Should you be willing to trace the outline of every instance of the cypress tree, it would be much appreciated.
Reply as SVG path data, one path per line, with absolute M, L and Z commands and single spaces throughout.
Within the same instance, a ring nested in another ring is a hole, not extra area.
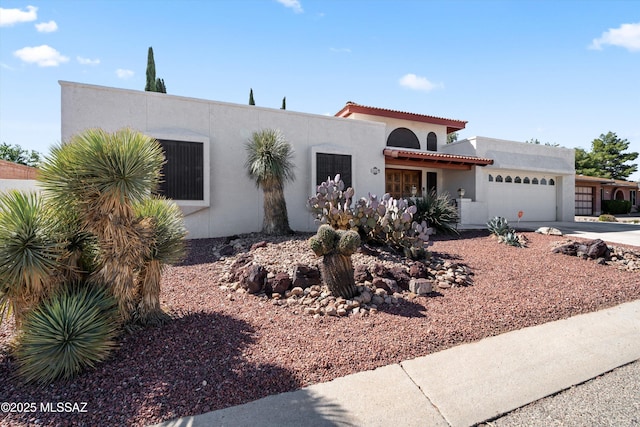
M 255 105 L 255 104 L 252 88 L 250 89 L 249 100 L 249 105 Z
M 157 78 L 156 81 L 156 90 L 154 91 L 161 93 L 166 93 L 166 87 L 163 79 L 159 78 Z
M 146 82 L 145 91 L 156 91 L 156 76 L 154 56 L 152 47 L 149 47 L 148 52 L 147 66 L 146 73 Z
M 281 109 L 284 110 L 286 110 L 286 97 L 287 96 L 283 97 Z

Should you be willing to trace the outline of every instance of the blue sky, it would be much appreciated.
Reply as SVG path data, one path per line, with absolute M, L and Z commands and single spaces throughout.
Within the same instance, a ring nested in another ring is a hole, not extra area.
M 489 1 L 275 0 L 37 1 L 0 0 L 0 141 L 45 153 L 60 140 L 60 91 L 58 79 L 128 89 L 144 90 L 148 46 L 154 49 L 157 76 L 164 79 L 169 94 L 245 104 L 251 87 L 258 106 L 279 108 L 285 95 L 288 110 L 332 115 L 349 102 L 469 121 L 459 137 L 476 135 L 522 141 L 530 139 L 589 149 L 594 138 L 611 130 L 631 142 L 630 150 L 640 152 L 640 1 Z M 640 172 L 631 178 L 640 181 Z

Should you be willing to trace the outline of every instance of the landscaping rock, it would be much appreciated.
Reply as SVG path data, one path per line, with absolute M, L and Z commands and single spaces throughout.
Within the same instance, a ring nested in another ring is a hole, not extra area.
M 267 288 L 270 288 L 270 292 L 281 294 L 284 294 L 292 285 L 292 281 L 288 274 L 283 272 L 278 272 L 280 273 L 276 273 L 273 279 L 269 279 Z
M 420 262 L 413 262 L 409 268 L 409 276 L 415 278 L 427 278 L 428 276 L 428 269 L 426 265 L 424 263 Z
M 409 290 L 409 283 L 411 279 L 405 268 L 397 266 L 389 269 L 389 273 L 393 276 L 393 280 L 395 280 L 399 288 L 403 290 Z
M 366 281 L 370 281 L 372 280 L 372 276 L 368 268 L 365 264 L 359 264 L 355 266 L 354 271 L 354 279 L 356 283 L 362 283 Z
M 551 235 L 562 236 L 563 234 L 559 229 L 552 227 L 539 227 L 535 232 L 540 234 Z
M 320 272 L 317 268 L 313 268 L 302 264 L 299 264 L 294 268 L 292 280 L 292 285 L 295 287 L 308 288 L 308 287 L 321 284 L 321 279 Z
M 231 245 L 226 245 L 221 248 L 218 251 L 221 256 L 230 256 L 234 254 L 235 250 L 233 246 Z
M 399 286 L 395 280 L 386 278 L 377 277 L 374 278 L 372 283 L 374 287 L 384 289 L 386 292 L 391 293 L 397 292 L 399 290 Z
M 409 291 L 410 291 L 418 295 L 426 295 L 432 292 L 432 281 L 424 278 L 415 278 L 410 280 L 409 285 Z
M 252 264 L 248 266 L 240 273 L 239 278 L 240 285 L 249 293 L 254 294 L 264 291 L 267 280 L 267 272 L 261 265 Z
M 266 247 L 267 243 L 266 241 L 259 241 L 261 242 L 257 242 L 251 245 L 250 250 L 253 251 L 259 248 Z

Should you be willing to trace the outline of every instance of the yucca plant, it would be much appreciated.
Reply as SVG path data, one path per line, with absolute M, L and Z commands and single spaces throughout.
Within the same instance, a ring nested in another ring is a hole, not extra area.
M 55 287 L 55 272 L 61 269 L 60 259 L 64 249 L 64 245 L 55 233 L 55 220 L 46 209 L 42 198 L 33 192 L 10 191 L 5 193 L 0 193 L 0 322 L 7 316 L 14 313 L 16 324 L 20 328 L 23 316 Z
M 291 233 L 284 194 L 284 182 L 294 179 L 294 166 L 292 162 L 293 150 L 280 131 L 272 129 L 265 129 L 254 133 L 246 145 L 247 157 L 245 165 L 249 175 L 255 182 L 258 187 L 262 188 L 264 196 L 264 203 L 263 207 L 264 213 L 262 232 L 266 234 L 287 234 Z
M 182 260 L 185 254 L 185 243 L 184 239 L 187 233 L 184 223 L 182 212 L 175 203 L 160 197 L 147 198 L 141 203 L 135 205 L 136 212 L 139 217 L 150 218 L 153 232 L 151 249 L 138 278 L 140 285 L 141 295 L 137 310 L 137 316 L 139 321 L 144 324 L 158 324 L 167 318 L 160 306 L 161 275 L 165 265 L 177 263 Z
M 459 234 L 456 226 L 459 219 L 456 206 L 452 204 L 449 194 L 445 192 L 438 194 L 435 190 L 431 190 L 421 198 L 414 199 L 408 199 L 408 203 L 416 205 L 417 211 L 413 218 L 419 223 L 426 221 L 427 225 L 432 228 L 437 232 L 444 234 Z
M 83 230 L 96 236 L 98 248 L 97 266 L 91 277 L 92 282 L 107 284 L 118 301 L 121 320 L 126 323 L 134 312 L 139 293 L 135 286 L 137 271 L 148 255 L 152 231 L 148 221 L 138 219 L 132 206 L 148 197 L 158 184 L 164 159 L 161 146 L 152 138 L 130 129 L 123 129 L 111 134 L 99 129 L 92 129 L 76 135 L 67 142 L 54 148 L 40 168 L 39 180 L 46 195 L 58 206 L 70 206 L 77 211 Z
M 100 362 L 106 359 L 116 345 L 115 339 L 118 331 L 116 319 L 117 313 L 117 303 L 103 287 L 95 285 L 65 284 L 61 289 L 42 301 L 40 305 L 26 315 L 15 354 L 18 365 L 18 373 L 28 383 L 48 384 L 58 379 L 70 379 L 86 369 L 93 368 Z

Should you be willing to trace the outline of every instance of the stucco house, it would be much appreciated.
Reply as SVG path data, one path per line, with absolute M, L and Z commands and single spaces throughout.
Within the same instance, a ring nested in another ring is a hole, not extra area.
M 627 181 L 588 176 L 578 174 L 575 178 L 576 197 L 575 206 L 575 214 L 588 216 L 593 215 L 599 215 L 603 213 L 602 205 L 602 201 L 607 200 L 623 200 L 630 201 L 632 212 L 637 212 L 639 208 L 638 192 L 640 191 L 640 183 Z
M 349 102 L 333 117 L 184 97 L 151 92 L 128 90 L 61 81 L 61 118 L 62 142 L 85 129 L 98 127 L 110 131 L 130 127 L 158 139 L 164 148 L 167 159 L 161 191 L 176 201 L 183 211 L 190 238 L 216 237 L 260 230 L 262 222 L 262 193 L 247 176 L 244 165 L 246 157 L 245 143 L 254 131 L 269 128 L 279 129 L 293 146 L 296 180 L 284 187 L 291 229 L 311 232 L 317 227 L 306 207 L 307 198 L 315 193 L 316 185 L 339 172 L 346 184 L 354 188 L 357 197 L 388 192 L 397 197 L 410 197 L 431 189 L 448 192 L 461 209 L 463 224 L 483 224 L 496 214 L 515 221 L 520 210 L 525 221 L 573 221 L 575 197 L 574 153 L 572 149 L 545 146 L 481 137 L 475 137 L 447 144 L 447 134 L 466 128 L 466 121 L 365 106 Z M 459 188 L 465 189 L 463 197 L 459 197 Z

